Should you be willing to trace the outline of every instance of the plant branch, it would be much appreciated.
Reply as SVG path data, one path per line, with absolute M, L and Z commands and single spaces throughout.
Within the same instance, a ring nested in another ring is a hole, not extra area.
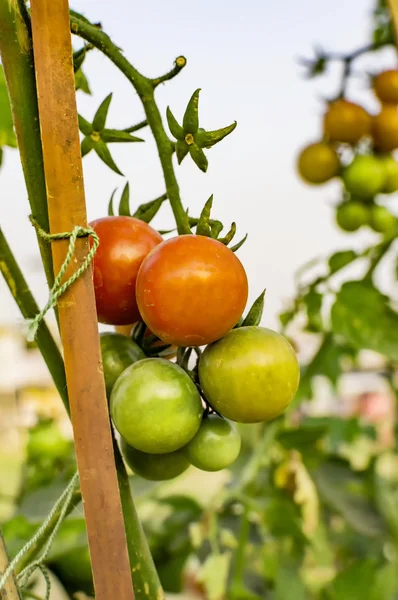
M 377 267 L 389 250 L 392 244 L 396 238 L 389 238 L 380 244 L 374 248 L 373 256 L 371 259 L 369 268 L 366 273 L 364 277 L 366 279 L 371 280 L 373 279 L 373 275 Z
M 146 119 L 130 127 L 124 129 L 124 131 L 128 133 L 132 133 L 141 129 L 147 126 L 148 124 L 147 120 Z
M 10 98 L 18 146 L 32 214 L 42 229 L 48 231 L 49 227 L 46 188 L 43 166 L 43 159 L 40 132 L 35 75 L 30 35 L 24 17 L 21 13 L 19 4 L 5 0 L 0 0 L 0 53 Z M 52 256 L 50 245 L 38 237 L 38 242 L 48 284 L 51 288 L 54 280 Z
M 187 62 L 186 58 L 183 56 L 178 56 L 175 61 L 173 69 L 168 72 L 162 76 L 151 80 L 154 87 L 156 87 L 160 84 L 170 80 L 173 78 L 186 66 Z
M 187 215 L 182 204 L 178 184 L 175 173 L 172 159 L 174 151 L 174 145 L 169 138 L 164 128 L 161 116 L 154 97 L 154 86 L 152 81 L 141 74 L 123 55 L 107 34 L 90 24 L 71 15 L 71 32 L 81 37 L 96 47 L 108 57 L 129 80 L 137 92 L 142 102 L 148 123 L 156 143 L 165 181 L 167 193 L 176 222 L 179 235 L 191 233 Z
M 36 302 L 8 244 L 3 232 L 0 227 L 0 270 L 10 291 L 22 314 L 27 319 L 34 318 L 40 311 Z M 60 351 L 46 324 L 43 321 L 38 330 L 36 338 L 36 342 L 52 376 L 55 385 L 69 415 L 69 407 L 64 364 Z

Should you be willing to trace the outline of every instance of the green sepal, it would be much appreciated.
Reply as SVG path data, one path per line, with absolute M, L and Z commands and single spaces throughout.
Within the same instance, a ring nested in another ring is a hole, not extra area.
M 184 130 L 182 126 L 180 126 L 170 109 L 171 108 L 167 107 L 166 112 L 166 116 L 170 132 L 177 140 L 183 141 L 185 137 Z
M 248 235 L 247 233 L 242 240 L 235 245 L 229 248 L 233 252 L 235 252 L 240 249 L 241 246 L 246 242 Z
M 211 221 L 210 230 L 211 228 L 210 234 L 213 239 L 217 239 L 219 235 L 223 229 L 223 225 L 220 221 L 216 220 L 212 220 L 214 221 Z
M 75 52 L 74 51 L 73 58 L 73 66 L 75 74 L 78 70 L 79 70 L 83 63 L 85 59 L 86 55 L 86 46 L 83 46 L 83 47 Z
M 93 143 L 93 148 L 101 160 L 111 169 L 118 174 L 123 176 L 123 173 L 119 169 L 114 161 L 106 144 L 101 140 Z
M 230 125 L 225 127 L 217 130 L 211 131 L 206 131 L 203 129 L 199 129 L 195 137 L 195 141 L 200 148 L 209 148 L 213 146 L 223 139 L 228 135 L 235 129 L 237 125 L 236 121 Z
M 141 348 L 142 346 L 146 329 L 146 325 L 144 321 L 139 321 L 134 327 L 131 333 L 131 337 L 133 341 L 137 343 Z
M 80 90 L 88 95 L 92 94 L 87 78 L 81 68 L 75 73 L 75 89 L 76 91 Z
M 189 146 L 189 152 L 193 160 L 198 167 L 201 171 L 206 172 L 208 167 L 208 161 L 202 149 L 197 146 L 196 144 L 193 144 Z
M 141 220 L 148 223 L 153 219 L 159 210 L 163 202 L 167 199 L 167 195 L 165 193 L 164 195 L 147 203 L 140 205 L 132 216 Z
M 90 136 L 93 132 L 94 131 L 91 123 L 90 123 L 83 117 L 79 114 L 78 117 L 78 123 L 80 131 L 86 136 Z
M 243 324 L 244 319 L 241 317 L 238 322 L 233 328 L 233 329 L 241 327 Z
M 219 239 L 219 241 L 225 245 L 227 245 L 231 242 L 234 237 L 236 233 L 236 224 L 234 221 L 231 225 L 231 227 L 227 234 L 222 238 Z
M 210 237 L 211 232 L 210 223 L 209 225 L 210 216 L 213 200 L 213 194 L 207 201 L 200 215 L 199 220 L 196 227 L 196 235 L 200 235 Z
M 134 136 L 127 132 L 122 130 L 108 129 L 103 129 L 101 132 L 101 138 L 104 142 L 108 143 L 121 142 L 143 142 L 145 141 L 141 138 Z
M 266 290 L 264 290 L 261 294 L 255 301 L 249 311 L 247 315 L 244 319 L 241 326 L 257 326 L 260 324 L 263 313 L 264 305 L 264 298 Z
M 150 347 L 145 346 L 144 351 L 145 353 L 148 357 L 157 356 L 161 353 L 171 348 L 170 344 L 165 345 Z
M 103 130 L 105 126 L 106 121 L 111 100 L 112 100 L 112 93 L 110 93 L 104 100 L 99 107 L 95 114 L 92 124 L 93 130 L 99 132 Z
M 121 198 L 118 211 L 120 216 L 131 216 L 130 214 L 129 197 L 130 199 L 129 183 L 127 182 L 125 186 L 121 195 Z
M 199 95 L 201 91 L 199 87 L 192 95 L 188 103 L 183 119 L 183 129 L 185 134 L 189 133 L 194 134 L 198 131 L 199 124 L 198 107 Z
M 82 158 L 88 154 L 93 148 L 95 143 L 92 139 L 92 138 L 88 136 L 83 139 L 81 145 L 81 154 Z
M 177 158 L 178 164 L 181 164 L 183 160 L 189 152 L 189 148 L 188 144 L 184 141 L 177 141 L 175 145 L 176 154 Z
M 114 188 L 116 189 L 112 192 L 111 197 L 108 206 L 108 216 L 114 216 L 113 201 L 117 188 Z

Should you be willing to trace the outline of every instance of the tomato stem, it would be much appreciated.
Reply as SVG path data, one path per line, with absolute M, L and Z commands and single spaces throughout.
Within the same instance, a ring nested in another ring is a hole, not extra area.
M 35 75 L 31 39 L 26 22 L 26 14 L 22 14 L 18 4 L 7 0 L 0 0 L 0 54 L 9 93 L 19 151 L 32 215 L 44 230 L 49 231 L 46 187 L 43 166 L 43 159 L 40 132 Z M 54 280 L 51 246 L 38 237 L 38 243 L 48 284 L 51 288 Z
M 184 65 L 177 68 L 178 58 L 176 62 L 176 66 L 164 79 L 160 78 L 153 80 L 144 76 L 128 61 L 106 33 L 91 24 L 81 20 L 75 16 L 71 15 L 70 20 L 72 33 L 84 39 L 97 48 L 110 59 L 127 78 L 136 90 L 142 102 L 147 121 L 155 140 L 163 172 L 167 193 L 177 226 L 178 234 L 191 234 L 187 212 L 184 208 L 181 200 L 179 188 L 173 165 L 174 144 L 169 138 L 165 130 L 159 110 L 155 100 L 154 93 L 156 85 L 164 80 L 171 79 L 171 74 L 176 75 Z

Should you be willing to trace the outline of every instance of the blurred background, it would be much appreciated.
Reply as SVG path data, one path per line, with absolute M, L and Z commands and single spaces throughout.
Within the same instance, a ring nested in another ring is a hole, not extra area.
M 330 375 L 335 366 L 305 371 L 320 347 L 323 330 L 311 330 L 300 316 L 285 330 L 297 349 L 309 385 L 300 391 L 300 404 L 290 416 L 287 431 L 275 432 L 260 457 L 254 445 L 265 436 L 260 426 L 254 439 L 243 427 L 244 451 L 234 470 L 210 475 L 193 469 L 171 484 L 150 484 L 133 477 L 137 503 L 170 598 L 243 599 L 395 600 L 398 596 L 398 458 L 396 453 L 395 408 L 397 349 L 387 356 L 373 344 L 355 347 L 355 354 L 339 355 L 338 373 Z M 206 199 L 214 193 L 213 216 L 226 223 L 238 222 L 237 239 L 250 234 L 238 254 L 246 269 L 250 284 L 249 304 L 267 288 L 262 325 L 281 330 L 280 314 L 290 311 L 298 289 L 297 271 L 307 263 L 350 248 L 359 251 L 377 244 L 380 236 L 367 227 L 350 236 L 335 225 L 335 208 L 341 199 L 341 181 L 335 180 L 319 188 L 306 185 L 296 173 L 297 154 L 303 146 L 320 138 L 326 99 L 335 96 L 341 77 L 341 63 L 331 63 L 327 76 L 308 80 L 299 57 L 314 57 L 314 45 L 344 54 L 369 43 L 374 31 L 374 0 L 278 2 L 202 1 L 199 7 L 182 1 L 134 3 L 77 0 L 73 7 L 94 22 L 99 22 L 138 69 L 153 78 L 169 70 L 180 53 L 187 57 L 187 67 L 172 81 L 157 88 L 157 100 L 163 116 L 168 105 L 179 120 L 194 89 L 202 88 L 200 103 L 201 125 L 212 130 L 238 120 L 237 130 L 209 153 L 210 166 L 206 176 L 188 159 L 177 170 L 183 201 L 191 216 L 198 216 Z M 47 513 L 74 467 L 71 427 L 37 348 L 26 343 L 26 327 L 4 282 L 0 278 L 0 521 L 13 554 Z M 164 184 L 154 141 L 144 128 L 145 144 L 113 145 L 111 154 L 126 177 L 121 177 L 103 165 L 93 151 L 83 161 L 89 221 L 105 215 L 112 192 L 129 182 L 133 207 L 163 194 Z M 33 230 L 28 220 L 29 208 L 17 150 L 6 149 L 0 173 L 1 225 L 40 306 L 47 301 L 47 290 Z M 92 94 L 77 91 L 79 113 L 90 121 L 102 100 L 113 91 L 108 126 L 121 129 L 143 120 L 141 103 L 128 84 L 107 59 L 96 51 L 89 52 L 83 66 Z M 53 571 L 62 583 L 59 599 L 80 590 L 91 594 L 88 556 L 81 507 L 76 507 L 70 527 L 52 554 Z M 397 66 L 397 51 L 391 45 L 357 60 L 346 95 L 373 114 L 379 109 L 366 74 Z M 240 476 L 256 455 L 260 465 L 246 493 L 250 503 L 218 499 L 228 481 Z M 244 584 L 240 595 L 225 592 L 229 564 L 240 547 L 246 547 Z M 374 277 L 379 290 L 396 302 L 398 289 L 393 274 L 393 257 L 386 257 Z M 173 216 L 165 203 L 152 224 L 161 230 L 173 227 Z M 364 265 L 355 263 L 342 274 L 338 283 L 361 277 Z M 207 520 L 217 519 L 218 552 Z M 391 212 L 398 215 L 397 193 L 388 201 Z M 84 573 L 70 561 L 77 548 Z M 43 591 L 39 582 L 31 598 L 40 598 Z M 178 511 L 170 498 L 179 498 Z M 47 320 L 56 330 L 52 314 Z M 248 521 L 250 532 L 240 529 Z

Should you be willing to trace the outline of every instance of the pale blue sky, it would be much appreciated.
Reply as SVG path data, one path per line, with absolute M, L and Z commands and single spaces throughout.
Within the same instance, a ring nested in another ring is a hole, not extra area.
M 194 2 L 151 0 L 133 3 L 127 0 L 77 0 L 72 6 L 94 21 L 99 21 L 136 67 L 148 76 L 158 76 L 171 68 L 175 57 L 184 53 L 189 64 L 177 78 L 158 89 L 157 97 L 163 114 L 168 103 L 179 119 L 191 93 L 198 87 L 202 88 L 200 111 L 202 127 L 213 129 L 238 121 L 238 127 L 232 135 L 208 153 L 210 168 L 204 176 L 188 158 L 177 169 L 184 203 L 195 217 L 210 194 L 214 194 L 214 215 L 227 225 L 234 219 L 238 224 L 238 239 L 248 231 L 250 237 L 238 254 L 248 271 L 251 300 L 267 287 L 264 324 L 275 326 L 276 316 L 294 291 L 293 273 L 304 262 L 315 256 L 372 239 L 368 232 L 352 237 L 340 233 L 334 225 L 332 205 L 338 194 L 338 185 L 310 189 L 299 181 L 293 168 L 299 146 L 318 138 L 323 107 L 319 96 L 335 91 L 337 71 L 333 69 L 331 77 L 305 82 L 296 60 L 299 55 L 311 55 L 313 43 L 320 42 L 327 49 L 349 51 L 368 41 L 372 0 L 334 0 L 303 0 L 298 4 L 293 0 L 284 2 L 220 0 Z M 6 152 L 5 165 L 0 173 L 1 223 L 40 303 L 46 301 L 46 290 L 37 268 L 35 239 L 27 218 L 29 210 L 17 152 Z M 92 98 L 78 93 L 79 110 L 89 120 L 105 96 L 113 90 L 114 96 L 109 115 L 109 126 L 122 128 L 141 120 L 143 113 L 134 91 L 108 60 L 97 52 L 91 52 L 85 66 L 94 94 Z M 145 202 L 165 191 L 154 144 L 146 131 L 147 143 L 111 147 L 113 156 L 130 183 L 134 204 Z M 93 153 L 84 159 L 85 180 L 89 220 L 104 215 L 112 189 L 124 186 L 125 179 L 111 172 Z M 0 279 L 0 322 L 19 321 L 19 313 Z M 349 95 L 372 109 L 374 105 L 360 77 Z M 388 66 L 394 64 L 393 52 L 385 52 L 374 60 L 365 60 L 365 65 Z M 172 222 L 170 211 L 164 208 L 154 224 L 166 229 Z

